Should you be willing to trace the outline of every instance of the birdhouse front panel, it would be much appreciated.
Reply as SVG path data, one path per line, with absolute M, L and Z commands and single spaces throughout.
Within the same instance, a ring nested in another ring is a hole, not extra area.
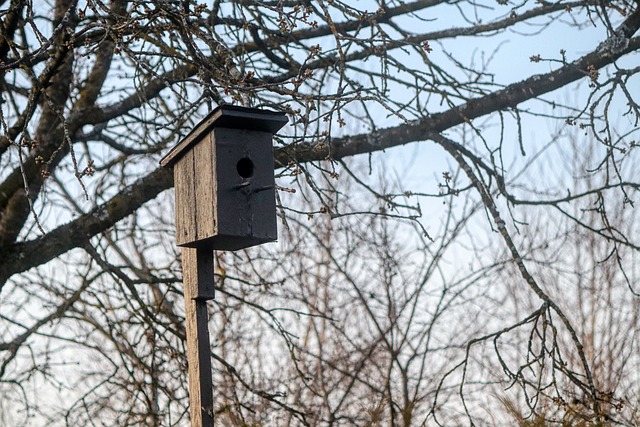
M 217 211 L 218 238 L 215 243 L 221 249 L 231 249 L 255 245 L 276 240 L 277 234 L 272 137 L 270 132 L 243 129 L 221 128 L 214 129 L 214 134 L 217 157 L 216 171 L 218 178 Z

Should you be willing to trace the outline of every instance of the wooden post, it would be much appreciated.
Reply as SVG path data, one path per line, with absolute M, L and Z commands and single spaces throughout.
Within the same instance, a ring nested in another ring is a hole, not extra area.
M 211 360 L 210 339 L 208 327 L 208 320 L 207 301 L 214 298 L 213 288 L 214 283 L 213 253 L 210 251 L 191 248 L 182 248 L 182 260 L 185 304 L 188 372 L 190 401 L 190 414 L 192 427 L 213 427 L 213 393 Z

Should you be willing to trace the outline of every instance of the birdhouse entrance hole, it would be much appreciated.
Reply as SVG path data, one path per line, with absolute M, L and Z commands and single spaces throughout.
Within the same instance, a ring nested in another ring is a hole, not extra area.
M 238 173 L 241 177 L 245 179 L 249 178 L 253 176 L 254 168 L 254 164 L 250 158 L 244 157 L 237 162 L 236 169 Z

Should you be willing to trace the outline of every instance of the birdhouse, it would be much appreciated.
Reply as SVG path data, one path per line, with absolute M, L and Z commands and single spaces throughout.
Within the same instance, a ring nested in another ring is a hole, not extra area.
M 236 250 L 276 240 L 277 234 L 275 195 L 274 164 L 272 136 L 289 121 L 283 113 L 241 107 L 222 105 L 213 111 L 161 160 L 160 164 L 174 169 L 176 232 L 177 245 L 208 250 Z

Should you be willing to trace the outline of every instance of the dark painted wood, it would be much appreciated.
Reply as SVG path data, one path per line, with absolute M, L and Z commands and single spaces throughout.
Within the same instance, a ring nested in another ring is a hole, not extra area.
M 219 162 L 216 165 L 218 180 L 218 234 L 210 239 L 213 249 L 233 250 L 277 240 L 277 227 L 275 197 L 275 183 L 272 164 L 273 158 L 272 135 L 268 132 L 222 128 L 216 128 L 213 133 L 215 138 Z M 252 177 L 244 178 L 238 173 L 237 164 L 242 160 L 250 161 L 253 165 Z

